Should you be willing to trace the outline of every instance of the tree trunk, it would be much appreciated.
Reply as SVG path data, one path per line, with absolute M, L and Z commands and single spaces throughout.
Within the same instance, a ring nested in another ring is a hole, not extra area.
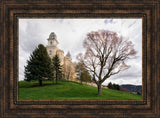
M 101 84 L 96 85 L 98 86 L 98 95 L 102 95 L 101 88 L 102 90 L 101 85 Z
M 69 71 L 67 78 L 68 82 L 70 78 L 70 73 Z
M 39 80 L 39 85 L 42 86 L 42 80 Z
M 58 78 L 57 73 L 56 71 L 56 84 L 58 83 L 57 80 L 58 80 L 57 76 Z

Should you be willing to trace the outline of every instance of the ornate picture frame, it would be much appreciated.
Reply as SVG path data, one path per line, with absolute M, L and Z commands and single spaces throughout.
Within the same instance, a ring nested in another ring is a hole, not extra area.
M 67 1 L 63 0 L 58 1 L 54 0 L 34 0 L 30 1 L 20 0 L 0 0 L 0 30 L 1 28 L 0 37 L 0 59 L 2 63 L 0 63 L 0 117 L 32 117 L 91 117 L 153 117 L 157 118 L 160 117 L 159 110 L 160 112 L 160 106 L 159 87 L 160 83 L 159 72 L 159 61 L 160 59 L 158 55 L 160 50 L 159 46 L 160 42 L 160 27 L 159 23 L 160 19 L 160 2 L 156 0 L 139 1 L 137 0 L 134 2 L 130 0 L 119 1 L 103 0 L 104 1 L 98 0 L 89 1 L 83 0 L 78 0 L 74 1 L 70 0 Z M 142 100 L 81 100 L 40 100 L 33 100 L 29 101 L 25 100 L 18 100 L 18 32 L 18 18 L 142 18 L 142 45 L 142 68 Z

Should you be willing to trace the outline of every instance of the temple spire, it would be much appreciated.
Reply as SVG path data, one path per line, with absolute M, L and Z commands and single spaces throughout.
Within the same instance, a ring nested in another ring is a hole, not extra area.
M 48 40 L 48 44 L 49 46 L 53 46 L 57 47 L 57 46 L 59 42 L 58 42 L 56 34 L 53 32 L 51 32 L 48 39 L 46 40 Z
M 71 55 L 69 51 L 68 52 L 66 56 L 69 56 L 67 57 L 71 58 Z

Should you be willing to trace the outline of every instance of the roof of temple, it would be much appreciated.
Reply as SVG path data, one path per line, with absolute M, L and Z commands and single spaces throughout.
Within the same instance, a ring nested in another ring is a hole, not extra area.
M 58 43 L 59 43 L 57 39 L 57 37 L 55 33 L 53 32 L 51 32 L 48 39 L 46 40 L 54 40 Z

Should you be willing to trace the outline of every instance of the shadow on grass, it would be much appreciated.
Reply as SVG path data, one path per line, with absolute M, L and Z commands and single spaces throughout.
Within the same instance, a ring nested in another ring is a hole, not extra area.
M 55 86 L 62 85 L 65 83 L 63 82 L 67 83 L 67 82 L 79 85 L 83 85 L 82 86 L 84 85 L 78 82 L 63 80 L 59 80 L 57 84 L 56 84 L 55 80 L 54 82 L 52 81 L 43 81 L 41 86 L 40 86 L 38 81 L 34 81 L 26 82 L 28 81 L 19 82 L 19 83 L 18 87 L 21 88 L 28 88 L 39 87 L 52 86 L 57 85 Z
M 57 85 L 62 85 L 62 83 L 57 83 L 57 84 L 54 82 L 45 83 L 45 82 L 41 84 L 43 85 L 40 86 L 39 83 L 33 83 L 35 82 L 31 83 L 33 82 L 27 82 L 23 84 L 19 84 L 19 86 L 17 87 L 22 88 L 28 88 L 39 87 L 51 86 L 54 85 L 52 86 Z

